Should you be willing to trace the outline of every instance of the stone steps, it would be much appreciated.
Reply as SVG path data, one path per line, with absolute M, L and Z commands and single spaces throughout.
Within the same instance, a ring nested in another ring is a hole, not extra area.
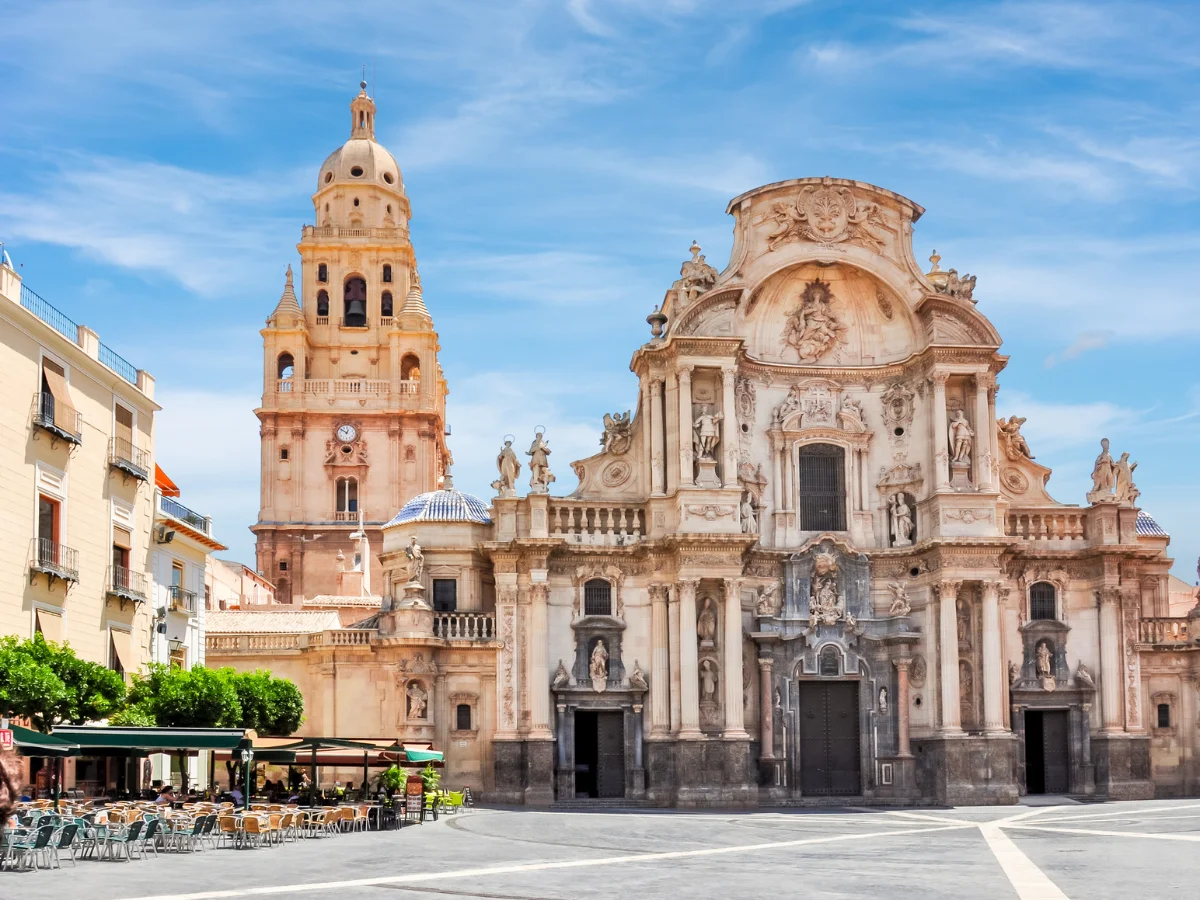
M 635 800 L 623 798 L 576 798 L 555 801 L 551 808 L 558 810 L 638 809 L 653 808 L 655 805 L 645 800 Z

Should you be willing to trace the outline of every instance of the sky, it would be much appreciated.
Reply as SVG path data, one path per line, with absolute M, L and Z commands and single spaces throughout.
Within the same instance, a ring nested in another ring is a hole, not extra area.
M 1004 336 L 999 412 L 1028 417 L 1024 431 L 1058 501 L 1082 504 L 1101 436 L 1135 459 L 1142 504 L 1171 534 L 1176 574 L 1192 582 L 1200 546 L 1198 287 L 1200 280 L 1200 12 L 1193 4 L 1075 2 L 709 2 L 705 0 L 501 2 L 37 2 L 0 1 L 5 40 L 0 66 L 0 236 L 28 285 L 157 380 L 156 457 L 237 558 L 252 563 L 259 460 L 256 408 L 262 383 L 260 328 L 278 300 L 323 159 L 348 138 L 348 107 L 364 69 L 378 105 L 377 137 L 398 159 L 413 209 L 412 232 L 426 301 L 440 333 L 456 487 L 488 498 L 496 450 L 507 432 L 524 442 L 545 425 L 561 492 L 574 488 L 569 462 L 597 451 L 602 415 L 637 405 L 629 357 L 649 337 L 645 318 L 675 278 L 693 239 L 720 269 L 732 244 L 726 201 L 751 187 L 795 177 L 830 175 L 874 183 L 909 197 L 928 210 L 914 228 L 915 254 L 978 276 L 977 304 Z

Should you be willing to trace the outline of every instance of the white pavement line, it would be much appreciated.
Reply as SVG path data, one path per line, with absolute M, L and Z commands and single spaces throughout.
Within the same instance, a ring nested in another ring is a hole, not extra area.
M 941 824 L 977 825 L 978 823 L 962 819 L 926 814 L 922 814 L 904 811 L 888 810 L 885 814 L 907 819 L 934 822 Z
M 1033 830 L 1057 833 L 1096 836 L 1113 836 L 1143 838 L 1173 841 L 1200 842 L 1200 834 L 1149 833 L 1145 832 L 1071 828 L 1036 825 L 1017 825 L 1005 826 L 1027 830 Z
M 920 828 L 840 835 L 690 850 L 625 855 L 599 858 L 513 864 L 436 872 L 428 872 L 338 881 L 278 885 L 176 894 L 164 894 L 131 898 L 126 900 L 222 900 L 230 898 L 341 889 L 352 887 L 421 882 L 560 869 L 582 868 L 625 863 L 640 863 L 692 858 L 862 839 L 958 830 L 973 826 L 948 825 L 940 827 Z
M 1075 816 L 1067 815 L 1051 820 L 1056 822 L 1061 821 L 1071 822 L 1107 818 L 1135 818 L 1143 815 L 1164 812 L 1175 812 L 1190 809 L 1200 809 L 1200 804 L 1194 803 L 1190 804 L 1179 804 L 1171 806 L 1148 808 L 1128 808 L 1121 810 L 1102 813 L 1084 814 Z M 1060 807 L 1052 807 L 1049 809 L 1063 809 Z
M 978 826 L 989 847 L 1021 900 L 1069 900 L 1065 894 L 1024 854 L 996 823 L 986 823 Z

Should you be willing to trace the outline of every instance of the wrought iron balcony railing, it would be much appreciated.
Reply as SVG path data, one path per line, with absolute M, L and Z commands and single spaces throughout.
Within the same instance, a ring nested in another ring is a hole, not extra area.
M 197 596 L 195 592 L 187 590 L 178 585 L 169 585 L 168 592 L 169 609 L 174 612 L 184 612 L 190 615 L 195 615 Z
M 57 577 L 72 583 L 79 581 L 79 572 L 78 551 L 51 540 L 43 538 L 35 538 L 31 540 L 30 561 L 29 566 L 32 577 L 38 573 L 45 574 L 52 580 Z
M 136 447 L 129 441 L 122 438 L 114 437 L 109 440 L 109 465 L 141 481 L 149 481 L 149 471 L 150 457 L 148 452 Z
M 160 511 L 165 515 L 207 534 L 211 533 L 211 519 L 200 514 L 190 509 L 171 497 L 167 497 L 160 494 L 158 499 Z
M 131 600 L 138 603 L 145 602 L 147 598 L 146 579 L 144 573 L 121 566 L 113 566 L 109 567 L 108 580 L 108 594 L 126 600 Z
M 55 438 L 64 440 L 72 444 L 82 444 L 82 416 L 77 410 L 57 401 L 53 394 L 40 391 L 33 396 L 32 420 L 34 425 L 47 431 Z

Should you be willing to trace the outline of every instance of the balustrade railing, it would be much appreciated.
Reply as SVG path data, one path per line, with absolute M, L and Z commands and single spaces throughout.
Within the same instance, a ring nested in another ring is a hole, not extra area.
M 147 598 L 146 578 L 144 573 L 121 566 L 110 566 L 108 576 L 108 593 L 114 596 L 140 602 L 144 602 Z
M 195 512 L 173 498 L 158 494 L 159 510 L 165 515 L 207 534 L 211 534 L 211 519 Z
M 50 432 L 53 437 L 61 438 L 72 444 L 82 444 L 82 416 L 77 410 L 65 403 L 58 401 L 51 392 L 37 392 L 33 399 L 32 418 L 33 424 Z
M 584 501 L 572 501 L 561 500 L 550 503 L 550 529 L 552 535 L 576 544 L 622 546 L 639 542 L 645 534 L 644 510 L 636 506 L 601 504 Z
M 49 539 L 35 537 L 31 542 L 29 566 L 33 571 L 43 573 L 49 576 L 61 578 L 66 581 L 77 582 L 79 577 L 78 551 Z
M 1086 514 L 1082 511 L 1066 511 L 1010 509 L 1006 519 L 1005 535 L 1032 541 L 1043 541 L 1067 543 L 1085 541 L 1088 537 L 1086 527 Z
M 480 613 L 435 613 L 433 627 L 434 636 L 446 640 L 473 640 L 486 641 L 495 639 L 495 615 Z
M 196 612 L 197 596 L 195 592 L 185 589 L 178 585 L 169 585 L 168 590 L 168 599 L 170 611 L 183 612 L 193 616 Z
M 148 452 L 133 445 L 128 439 L 114 437 L 109 440 L 109 464 L 114 467 L 140 480 L 145 481 L 149 480 L 149 463 L 150 457 Z
M 1142 643 L 1165 644 L 1174 644 L 1189 643 L 1191 639 L 1189 621 L 1186 617 L 1157 617 L 1141 619 L 1139 623 L 1139 638 Z

